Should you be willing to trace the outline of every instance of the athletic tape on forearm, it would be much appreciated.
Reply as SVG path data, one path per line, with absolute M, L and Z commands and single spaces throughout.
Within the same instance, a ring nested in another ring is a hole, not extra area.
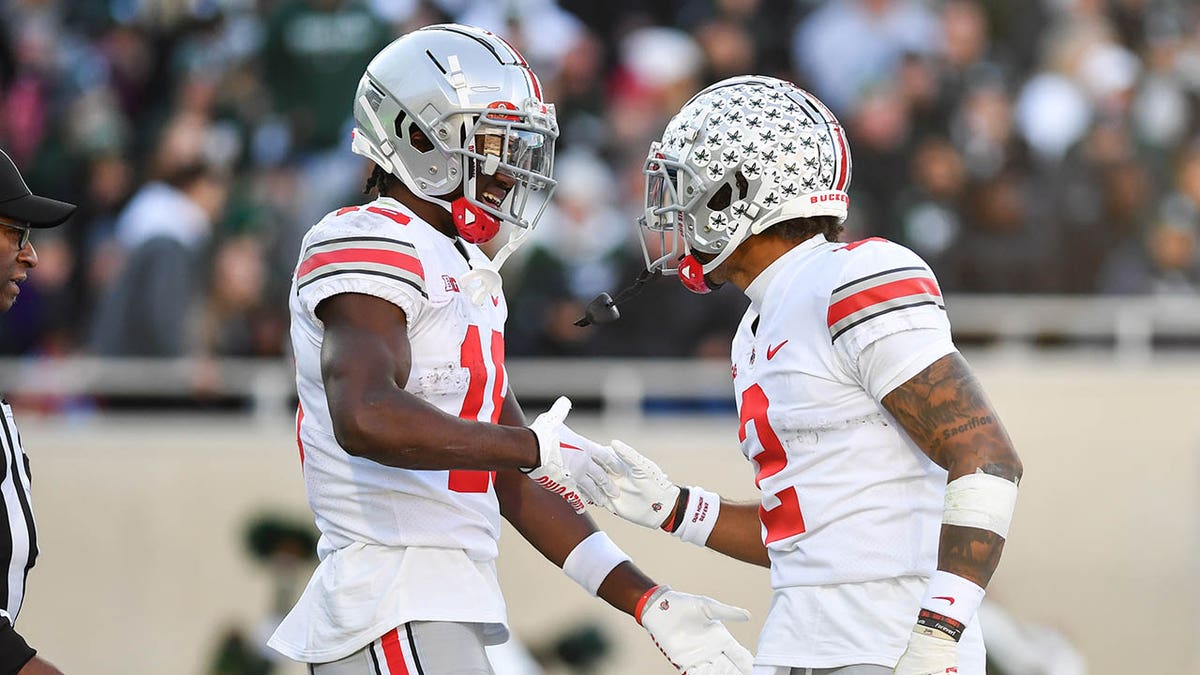
M 953 619 L 964 625 L 972 622 L 986 591 L 972 581 L 946 571 L 937 570 L 932 576 L 921 604 L 922 608 L 928 609 Z
M 944 524 L 989 530 L 1007 538 L 1017 496 L 1017 485 L 1011 480 L 983 473 L 975 473 L 962 476 L 950 482 L 946 488 L 943 519 Z
M 689 492 L 688 503 L 681 522 L 672 535 L 679 537 L 684 541 L 701 546 L 705 546 L 718 518 L 720 507 L 720 495 L 694 486 L 689 486 Z
M 599 586 L 613 569 L 622 562 L 632 559 L 623 551 L 603 532 L 595 532 L 579 543 L 566 558 L 562 568 L 565 574 L 594 596 L 597 594 Z

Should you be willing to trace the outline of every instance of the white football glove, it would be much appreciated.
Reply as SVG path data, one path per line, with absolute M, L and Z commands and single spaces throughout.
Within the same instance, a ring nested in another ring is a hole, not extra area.
M 616 493 L 608 474 L 619 469 L 621 464 L 611 449 L 588 440 L 566 427 L 564 421 L 571 408 L 571 401 L 566 397 L 559 397 L 548 412 L 539 415 L 529 427 L 536 435 L 539 447 L 540 464 L 526 474 L 545 489 L 561 496 L 580 514 L 586 509 L 585 501 L 608 507 L 609 497 Z
M 944 675 L 957 673 L 957 642 L 939 631 L 932 631 L 918 626 L 911 634 L 907 647 L 894 670 L 895 675 Z
M 612 440 L 612 449 L 623 466 L 621 471 L 613 473 L 611 477 L 617 493 L 604 506 L 621 518 L 649 528 L 659 528 L 673 512 L 681 489 L 671 482 L 659 466 L 620 440 Z
M 746 610 L 721 603 L 711 598 L 674 591 L 661 585 L 646 604 L 639 619 L 668 660 L 682 673 L 689 675 L 750 675 L 753 665 L 753 655 L 733 638 L 721 621 L 747 621 L 750 615 Z

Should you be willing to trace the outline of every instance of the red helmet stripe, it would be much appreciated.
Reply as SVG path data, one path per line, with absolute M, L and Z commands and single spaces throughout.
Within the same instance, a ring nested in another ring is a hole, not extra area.
M 849 155 L 847 151 L 844 134 L 840 125 L 832 127 L 836 135 L 839 146 L 840 161 L 839 164 L 839 177 L 835 189 L 840 191 L 845 189 L 848 176 L 848 161 Z

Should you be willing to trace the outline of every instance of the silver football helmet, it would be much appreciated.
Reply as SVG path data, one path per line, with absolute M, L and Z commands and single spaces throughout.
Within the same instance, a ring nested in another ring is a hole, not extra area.
M 793 218 L 827 215 L 845 220 L 849 201 L 847 192 L 852 170 L 849 146 L 842 128 L 831 111 L 814 96 L 789 82 L 764 76 L 738 76 L 713 84 L 692 98 L 668 124 L 661 140 L 652 144 L 643 171 L 646 177 L 644 213 L 638 222 L 644 230 L 642 244 L 648 270 L 678 275 L 685 286 L 698 293 L 709 292 L 704 276 L 720 266 L 743 240 L 775 224 Z M 692 255 L 696 251 L 706 255 L 703 265 Z
M 499 36 L 477 28 L 453 24 L 427 26 L 396 39 L 371 61 L 357 88 L 354 105 L 353 151 L 368 158 L 402 181 L 411 192 L 450 211 L 461 237 L 476 244 L 495 237 L 503 221 L 528 230 L 534 227 L 555 184 L 552 177 L 554 146 L 558 133 L 554 106 L 543 101 L 540 82 L 519 53 Z M 502 202 L 477 195 L 478 172 L 505 175 L 515 183 Z M 530 204 L 531 192 L 546 192 L 539 204 Z M 463 195 L 450 201 L 446 198 L 461 186 Z M 525 213 L 532 205 L 537 209 L 531 216 Z

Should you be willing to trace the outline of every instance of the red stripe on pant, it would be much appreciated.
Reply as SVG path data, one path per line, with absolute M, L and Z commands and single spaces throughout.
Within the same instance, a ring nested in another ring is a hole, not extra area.
M 386 664 L 391 675 L 410 675 L 405 656 L 401 646 L 399 634 L 399 627 L 383 635 L 380 640 Z

